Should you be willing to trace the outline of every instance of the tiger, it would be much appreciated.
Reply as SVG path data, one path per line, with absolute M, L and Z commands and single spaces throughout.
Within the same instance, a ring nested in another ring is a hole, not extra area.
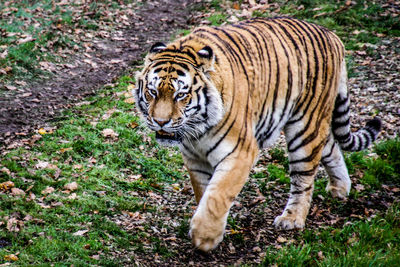
M 354 132 L 350 127 L 350 107 L 344 46 L 338 36 L 324 27 L 290 17 L 255 18 L 229 25 L 217 26 L 200 26 L 187 35 L 167 44 L 158 41 L 153 45 L 145 58 L 142 70 L 137 73 L 134 94 L 137 108 L 148 127 L 155 132 L 155 138 L 160 144 L 179 146 L 184 164 L 189 174 L 197 207 L 190 221 L 189 235 L 195 248 L 206 252 L 216 248 L 223 238 L 230 208 L 246 181 L 263 148 L 270 146 L 284 132 L 289 163 L 290 191 L 287 203 L 281 215 L 275 218 L 274 226 L 279 229 L 303 229 L 312 198 L 314 179 L 321 161 L 329 177 L 326 189 L 334 198 L 345 199 L 350 192 L 351 182 L 341 150 L 358 151 L 367 148 L 377 137 L 381 128 L 381 120 L 376 117 L 368 121 L 365 126 Z

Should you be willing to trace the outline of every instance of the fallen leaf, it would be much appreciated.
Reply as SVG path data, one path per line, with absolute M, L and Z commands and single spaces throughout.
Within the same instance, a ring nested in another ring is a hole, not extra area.
M 47 188 L 41 191 L 41 192 L 43 195 L 47 195 L 52 193 L 56 190 L 52 187 L 47 187 Z
M 128 124 L 128 127 L 134 129 L 137 127 L 138 127 L 138 123 L 134 122 L 132 122 Z
M 131 91 L 135 89 L 135 85 L 131 84 L 130 83 L 127 87 L 127 90 Z
M 18 196 L 24 196 L 26 193 L 21 189 L 17 188 L 13 187 L 15 188 L 11 188 L 11 195 Z
M 14 187 L 16 185 L 11 181 L 5 181 L 7 182 L 0 183 L 0 190 L 5 191 L 7 191 Z
M 27 199 L 26 198 L 26 202 L 27 200 L 28 202 L 36 199 L 36 195 L 34 193 L 30 192 L 29 191 L 29 195 Z
M 64 186 L 64 189 L 71 191 L 71 192 L 74 191 L 78 189 L 78 184 L 75 182 L 71 182 L 73 183 L 69 183 Z
M 5 88 L 11 91 L 17 90 L 17 87 L 10 85 L 5 85 Z M 11 71 L 12 69 L 11 67 L 8 67 L 4 68 L 4 69 L 6 73 Z
M 14 218 L 10 218 L 7 222 L 7 226 L 6 227 L 8 231 L 13 232 L 19 232 L 24 225 L 25 224 L 21 221 L 13 217 Z
M 76 193 L 72 193 L 69 197 L 68 195 L 68 199 L 72 199 L 73 200 L 77 198 L 77 194 Z
M 2 172 L 10 176 L 11 174 L 10 170 L 8 168 L 4 167 L 1 169 L 1 173 Z
M 104 129 L 102 132 L 102 135 L 105 137 L 109 137 L 113 138 L 118 136 L 118 132 L 117 134 L 113 129 L 107 128 L 108 129 Z
M 110 118 L 116 111 L 116 109 L 114 108 L 109 110 L 102 116 L 102 120 L 106 120 Z
M 62 153 L 66 153 L 64 152 L 70 151 L 74 148 L 70 147 L 66 147 L 68 148 L 61 148 L 60 151 Z
M 61 202 L 55 202 L 50 204 L 52 205 L 50 206 L 54 207 L 63 206 L 63 203 Z
M 35 40 L 36 39 L 31 36 L 27 36 L 26 38 L 18 40 L 17 44 L 18 43 L 20 45 L 25 43 L 30 42 Z
M 232 7 L 234 8 L 232 9 L 239 10 L 240 10 L 240 4 L 235 2 Z
M 8 55 L 8 50 L 4 50 L 1 54 L 0 52 L 0 57 L 1 59 L 5 59 Z
M 357 192 L 361 192 L 361 191 L 365 190 L 365 189 L 364 185 L 360 184 L 357 184 L 353 187 L 355 188 Z
M 83 167 L 83 165 L 81 164 L 74 164 L 73 167 L 73 169 L 82 169 Z
M 10 255 L 5 255 L 4 258 L 4 260 L 9 261 L 18 261 L 18 256 L 17 256 L 14 254 L 8 254 Z
M 131 98 L 127 98 L 123 101 L 128 104 L 133 104 L 135 102 L 134 97 L 129 97 Z
M 38 169 L 57 169 L 59 168 L 55 165 L 45 161 L 41 161 L 39 160 L 37 164 L 34 166 Z
M 277 242 L 282 243 L 288 242 L 287 241 L 287 239 L 281 236 L 280 235 L 277 239 Z
M 80 230 L 74 233 L 73 232 L 73 236 L 82 236 L 90 230 Z

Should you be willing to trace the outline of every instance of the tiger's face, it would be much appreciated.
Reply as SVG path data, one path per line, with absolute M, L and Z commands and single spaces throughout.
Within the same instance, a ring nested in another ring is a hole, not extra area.
M 134 92 L 137 105 L 150 129 L 156 132 L 156 138 L 159 143 L 167 145 L 177 145 L 185 138 L 187 139 L 196 138 L 210 127 L 215 125 L 222 118 L 223 110 L 221 96 L 209 78 L 208 72 L 204 72 L 204 68 L 198 68 L 195 61 L 191 62 L 187 60 L 185 51 L 169 51 L 166 46 L 157 43 L 158 47 L 152 48 L 150 53 L 146 60 L 146 65 L 142 72 L 137 77 L 137 87 Z M 201 52 L 198 56 L 201 61 L 201 55 L 209 57 L 212 50 L 207 49 Z M 168 55 L 173 54 L 173 57 Z

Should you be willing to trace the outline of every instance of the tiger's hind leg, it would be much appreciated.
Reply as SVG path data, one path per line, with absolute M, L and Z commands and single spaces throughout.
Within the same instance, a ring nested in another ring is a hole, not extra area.
M 331 134 L 328 138 L 327 142 L 324 148 L 322 156 L 321 161 L 327 172 L 329 176 L 329 180 L 326 189 L 326 191 L 331 193 L 332 196 L 337 198 L 346 199 L 350 191 L 351 186 L 351 182 L 345 162 L 341 151 L 338 145 Z
M 302 130 L 304 127 L 302 120 L 297 122 L 291 123 L 285 127 L 285 134 L 287 142 L 289 161 L 290 175 L 291 181 L 289 198 L 283 213 L 275 219 L 274 224 L 277 228 L 289 229 L 300 228 L 304 227 L 306 218 L 308 214 L 311 202 L 314 186 L 314 178 L 316 174 L 329 131 L 329 124 L 325 121 L 321 122 L 319 129 L 309 130 L 311 131 Z

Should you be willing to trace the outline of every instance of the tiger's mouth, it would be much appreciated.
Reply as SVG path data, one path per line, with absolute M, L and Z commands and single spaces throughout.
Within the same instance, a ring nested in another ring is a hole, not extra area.
M 168 140 L 177 142 L 181 142 L 182 140 L 182 136 L 177 133 L 172 133 L 166 132 L 162 130 L 158 130 L 160 131 L 156 131 L 156 139 L 161 140 Z

